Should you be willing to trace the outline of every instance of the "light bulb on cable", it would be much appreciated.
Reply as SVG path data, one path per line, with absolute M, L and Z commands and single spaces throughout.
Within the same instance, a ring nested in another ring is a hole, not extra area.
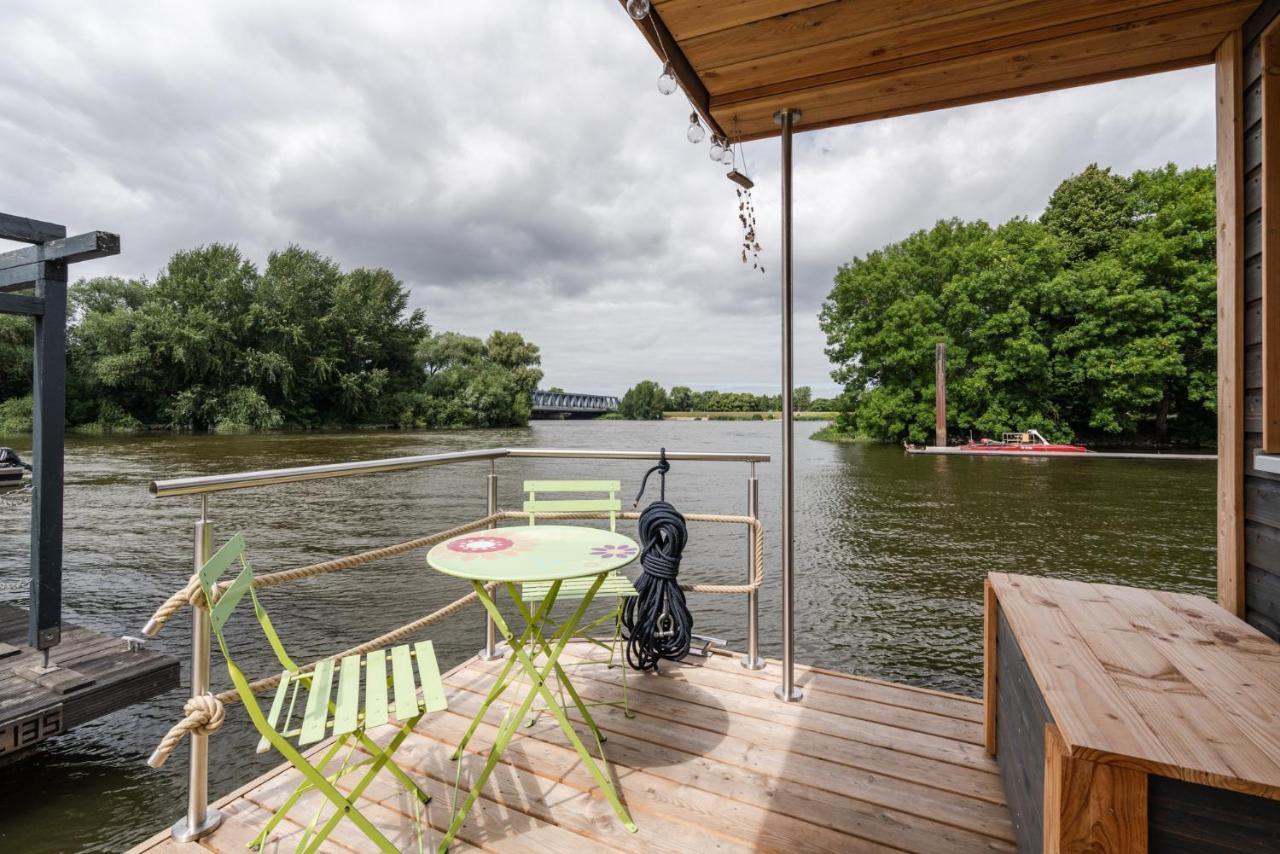
M 664 95 L 670 95 L 677 89 L 677 81 L 672 70 L 670 63 L 665 63 L 663 70 L 657 81 L 657 87 L 660 93 Z
M 709 157 L 714 162 L 721 162 L 723 157 L 724 149 L 721 139 L 718 137 L 713 137 L 711 145 L 709 149 Z
M 626 7 L 627 11 L 633 19 L 639 21 L 646 17 L 650 11 L 650 0 L 627 0 Z
M 705 137 L 706 133 L 698 118 L 696 112 L 691 112 L 690 117 L 690 123 L 686 135 L 689 142 L 693 144 L 699 144 Z
M 724 146 L 723 152 L 721 156 L 721 163 L 728 166 L 732 167 L 735 162 L 734 152 L 731 144 L 726 139 Z

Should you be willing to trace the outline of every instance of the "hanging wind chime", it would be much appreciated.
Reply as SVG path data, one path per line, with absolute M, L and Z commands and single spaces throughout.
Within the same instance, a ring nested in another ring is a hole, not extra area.
M 726 177 L 737 185 L 738 213 L 743 230 L 743 237 L 741 257 L 744 264 L 750 261 L 754 269 L 765 272 L 758 256 L 761 250 L 756 231 L 755 211 L 751 194 L 754 184 L 748 176 L 737 169 L 734 145 L 730 140 L 718 134 L 713 134 L 708 154 L 711 161 L 731 167 Z M 650 23 L 657 44 L 661 50 L 664 58 L 663 68 L 657 80 L 658 91 L 664 95 L 672 95 L 680 86 L 666 52 L 661 33 L 656 23 L 650 17 Z M 686 137 L 691 144 L 699 144 L 706 136 L 706 131 L 696 110 L 690 102 L 691 109 Z M 630 16 L 638 22 L 651 16 L 651 0 L 627 0 L 625 7 Z

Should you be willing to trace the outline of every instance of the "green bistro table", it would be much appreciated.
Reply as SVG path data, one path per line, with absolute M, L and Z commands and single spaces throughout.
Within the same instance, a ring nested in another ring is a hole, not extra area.
M 536 696 L 543 699 L 626 828 L 634 833 L 637 829 L 610 780 L 584 746 L 546 682 L 553 671 L 600 744 L 604 737 L 558 660 L 608 573 L 634 561 L 640 552 L 636 543 L 624 535 L 589 527 L 541 524 L 460 535 L 435 545 L 427 555 L 427 564 L 441 573 L 468 580 L 512 652 L 452 757 L 456 762 L 491 706 L 516 679 L 510 676 L 517 662 L 532 685 L 517 711 L 503 721 L 482 770 L 441 843 L 440 850 L 446 851 L 519 725 L 530 710 Z M 588 585 L 576 611 L 549 638 L 542 633 L 563 582 Z M 485 585 L 495 582 L 505 588 L 527 626 L 518 638 L 507 625 Z M 523 600 L 517 585 L 550 581 L 549 592 L 533 612 Z M 533 660 L 542 652 L 547 658 L 540 668 Z

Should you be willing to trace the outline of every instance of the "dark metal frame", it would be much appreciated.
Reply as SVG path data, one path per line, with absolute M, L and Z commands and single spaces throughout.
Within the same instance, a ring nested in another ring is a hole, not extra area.
M 28 247 L 0 254 L 0 313 L 26 315 L 34 318 L 31 567 L 29 646 L 46 651 L 60 642 L 62 569 L 66 334 L 68 265 L 74 262 L 115 255 L 120 251 L 119 235 L 98 231 L 67 237 L 66 226 L 0 213 L 0 239 L 29 243 Z M 30 288 L 32 295 L 11 293 Z

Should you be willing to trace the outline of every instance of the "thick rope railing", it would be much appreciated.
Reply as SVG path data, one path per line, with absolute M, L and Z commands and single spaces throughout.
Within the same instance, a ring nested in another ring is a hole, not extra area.
M 527 520 L 529 514 L 515 511 L 499 511 L 472 522 L 426 536 L 376 549 L 319 563 L 255 576 L 252 586 L 256 589 L 271 587 L 306 578 L 340 571 L 430 546 L 458 535 L 489 527 L 500 520 Z M 209 735 L 219 730 L 225 721 L 225 706 L 242 701 L 235 689 L 188 699 L 183 709 L 185 717 L 168 731 L 147 761 L 153 767 L 161 767 L 186 736 L 192 733 Z M 746 594 L 756 590 L 763 584 L 763 526 L 759 519 L 750 516 L 711 514 L 686 514 L 686 521 L 697 522 L 743 524 L 751 528 L 754 572 L 749 583 L 740 585 L 681 584 L 684 591 L 723 594 Z M 477 594 L 473 591 L 423 617 L 327 658 L 340 658 L 375 651 L 411 636 L 477 602 Z M 183 606 L 207 607 L 197 576 L 193 575 L 186 585 L 172 595 L 157 610 L 142 631 L 153 637 Z M 540 513 L 538 517 L 568 520 L 608 520 L 610 514 L 599 512 Z M 279 685 L 280 675 L 276 674 L 250 683 L 251 691 L 256 695 Z M 614 516 L 626 520 L 639 520 L 640 513 L 624 512 Z M 299 668 L 299 673 L 311 673 L 318 662 L 312 662 Z M 221 582 L 216 589 L 219 594 L 229 586 L 230 582 Z
M 684 514 L 685 521 L 715 523 L 744 524 L 752 530 L 753 576 L 747 584 L 730 585 L 712 584 L 681 584 L 681 589 L 688 592 L 727 594 L 746 594 L 756 591 L 762 586 L 764 578 L 763 535 L 763 525 L 758 518 L 742 515 L 706 514 Z M 537 513 L 540 519 L 575 520 L 607 520 L 611 516 L 606 512 L 541 512 Z M 528 513 L 513 511 L 503 511 L 495 514 L 507 520 L 528 520 Z M 616 518 L 635 521 L 641 517 L 639 513 L 627 511 L 615 514 Z
M 256 589 L 266 588 L 305 578 L 343 570 L 430 546 L 454 536 L 488 527 L 505 516 L 501 513 L 495 513 L 469 523 L 426 536 L 380 548 L 315 564 L 255 576 L 252 586 Z M 207 607 L 196 575 L 192 575 L 185 586 L 170 596 L 156 611 L 143 629 L 144 635 L 153 636 L 183 607 L 189 604 L 195 607 Z M 230 586 L 230 582 L 221 582 L 217 588 L 220 592 Z

